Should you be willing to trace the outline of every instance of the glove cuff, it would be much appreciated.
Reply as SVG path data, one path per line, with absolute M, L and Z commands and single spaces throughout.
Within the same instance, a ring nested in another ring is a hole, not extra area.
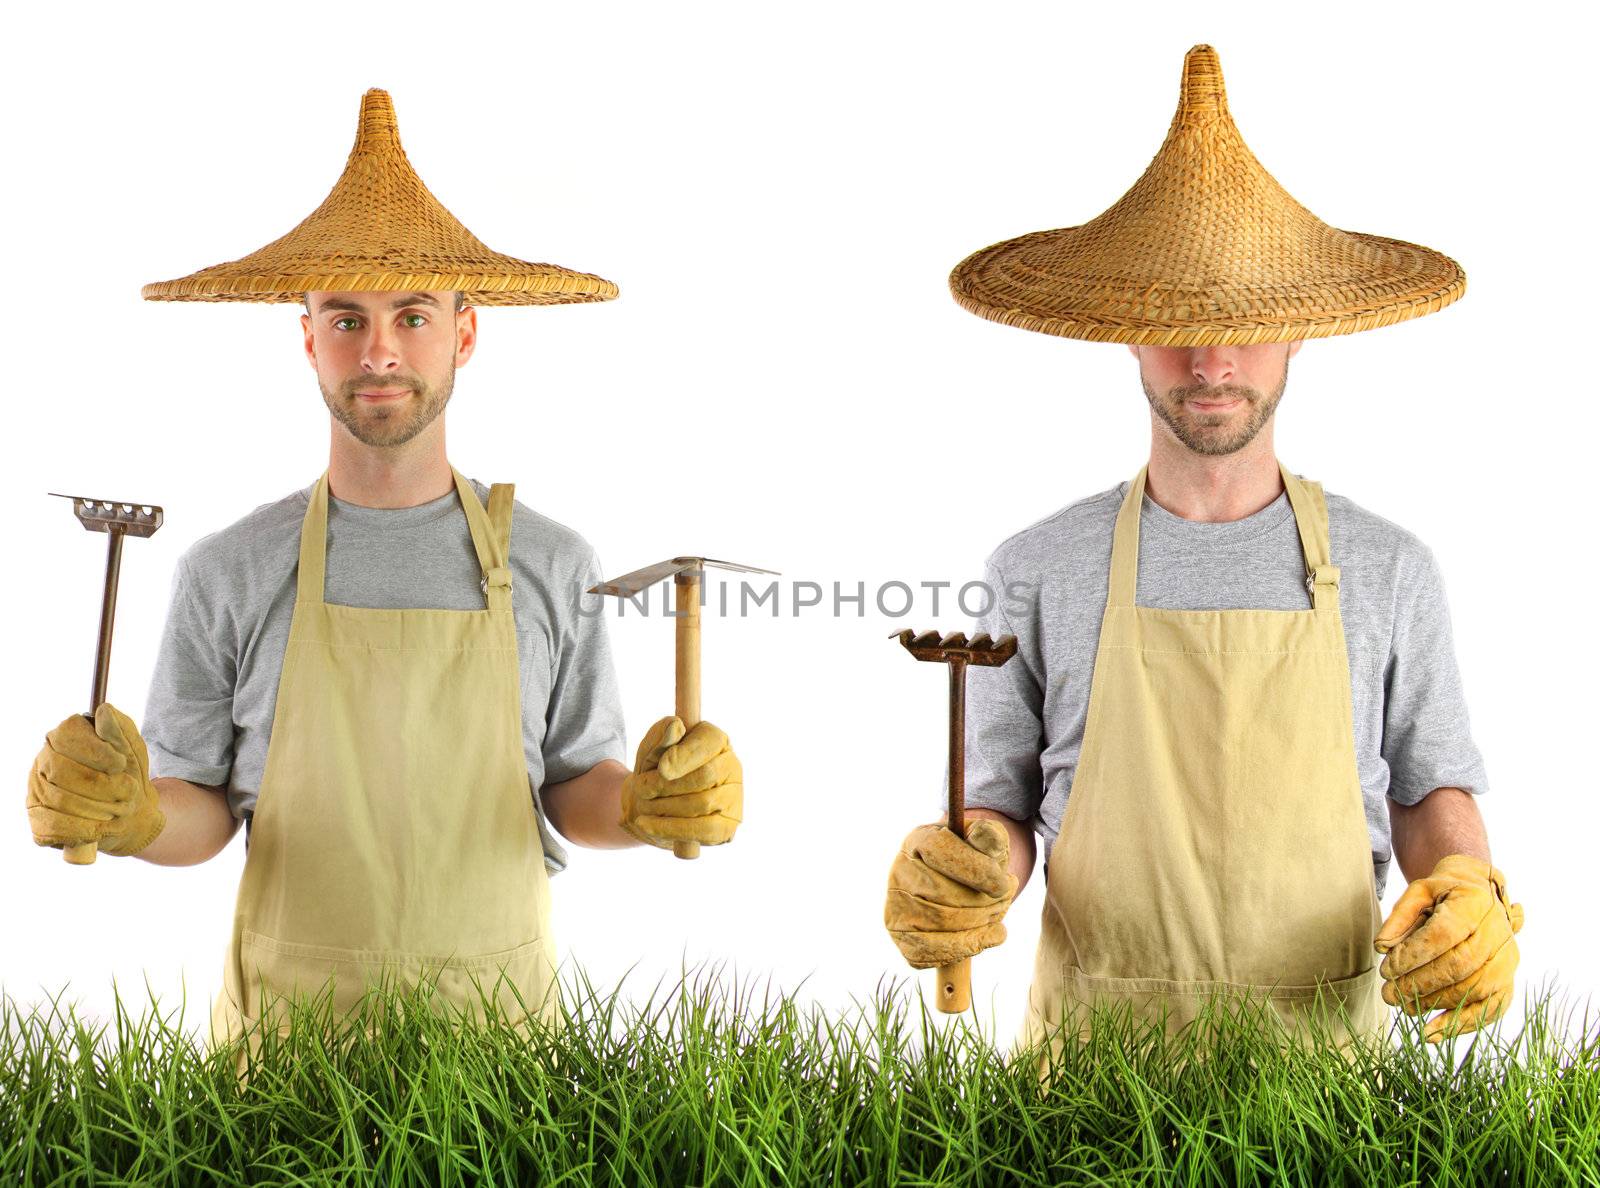
M 1467 879 L 1487 884 L 1493 882 L 1493 876 L 1497 873 L 1488 861 L 1471 855 L 1458 853 L 1449 855 L 1439 860 L 1430 877 L 1444 876 Z
M 1510 922 L 1513 933 L 1521 929 L 1524 917 L 1522 906 L 1512 903 L 1507 890 L 1506 878 L 1503 872 L 1486 860 L 1463 854 L 1454 854 L 1441 859 L 1432 874 L 1461 878 L 1467 878 L 1487 884 Z
M 115 848 L 101 847 L 102 851 L 113 856 L 133 856 L 148 847 L 163 832 L 166 822 L 166 816 L 158 809 L 154 809 L 152 819 L 143 834 L 132 835 L 132 842 Z
M 672 843 L 652 836 L 641 830 L 624 815 L 619 821 L 620 826 L 626 833 L 645 844 L 657 848 L 671 848 Z

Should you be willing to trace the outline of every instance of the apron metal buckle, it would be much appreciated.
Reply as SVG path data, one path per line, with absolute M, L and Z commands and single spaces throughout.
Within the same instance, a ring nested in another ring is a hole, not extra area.
M 1340 568 L 1330 564 L 1316 566 L 1305 578 L 1305 584 L 1309 592 L 1314 594 L 1314 587 L 1318 584 L 1325 584 L 1337 588 L 1340 580 Z

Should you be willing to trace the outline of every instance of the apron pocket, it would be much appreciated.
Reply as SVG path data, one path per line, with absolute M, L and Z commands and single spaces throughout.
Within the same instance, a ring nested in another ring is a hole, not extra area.
M 1307 985 L 1248 986 L 1225 982 L 1091 976 L 1072 964 L 1062 965 L 1056 986 L 1035 987 L 1030 993 L 1030 1024 L 1054 1028 L 1075 1022 L 1080 1036 L 1087 1035 L 1090 1005 L 1098 1003 L 1113 1009 L 1119 1018 L 1130 1014 L 1136 1028 L 1159 1021 L 1165 1009 L 1169 1035 L 1197 1019 L 1210 998 L 1216 995 L 1215 1020 L 1231 1017 L 1247 1006 L 1250 1017 L 1259 1017 L 1264 1006 L 1269 1007 L 1278 1021 L 1299 1034 L 1315 1024 L 1336 1042 L 1341 1042 L 1353 1032 L 1373 1035 L 1385 1021 L 1376 966 L 1349 976 Z
M 554 953 L 551 938 L 541 937 L 507 949 L 468 957 L 448 957 L 375 950 L 354 949 L 290 942 L 245 929 L 240 936 L 247 1017 L 258 1017 L 264 1000 L 269 1010 L 283 998 L 309 999 L 329 993 L 336 1017 L 352 1013 L 370 987 L 381 986 L 405 990 L 427 980 L 434 986 L 434 998 L 480 1019 L 484 1016 L 484 999 L 495 1005 L 505 1020 L 514 1024 L 530 1017 L 554 1019 L 557 1006 Z

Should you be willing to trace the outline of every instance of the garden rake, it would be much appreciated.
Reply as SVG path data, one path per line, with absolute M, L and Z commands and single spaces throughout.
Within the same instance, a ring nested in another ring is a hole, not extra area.
M 965 841 L 964 798 L 965 734 L 965 693 L 966 671 L 969 665 L 998 666 L 1007 662 L 1016 653 L 1017 641 L 1014 635 L 1004 635 L 996 642 L 986 632 L 968 640 L 962 632 L 942 637 L 936 630 L 918 635 L 909 628 L 891 634 L 918 660 L 944 662 L 949 666 L 948 767 L 948 828 L 959 838 Z M 960 1013 L 970 1007 L 970 957 L 955 963 L 939 967 L 935 998 L 938 1009 L 946 1013 Z
M 163 508 L 153 505 L 94 499 L 51 492 L 52 496 L 72 499 L 77 518 L 86 530 L 107 533 L 109 537 L 107 561 L 97 651 L 89 712 L 83 715 L 93 726 L 95 711 L 106 699 L 115 608 L 119 579 L 122 542 L 125 536 L 150 537 L 163 524 Z M 97 845 L 92 841 L 63 848 L 65 861 L 72 864 L 91 864 L 96 861 Z

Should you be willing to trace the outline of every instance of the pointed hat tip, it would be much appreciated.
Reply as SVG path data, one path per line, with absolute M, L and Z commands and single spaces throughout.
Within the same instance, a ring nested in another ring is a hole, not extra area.
M 1180 93 L 1179 115 L 1206 116 L 1226 113 L 1227 107 L 1220 61 L 1212 45 L 1202 43 L 1192 46 L 1185 55 Z
M 353 152 L 400 151 L 397 122 L 389 92 L 375 87 L 365 91 L 362 97 L 358 121 L 358 133 Z

